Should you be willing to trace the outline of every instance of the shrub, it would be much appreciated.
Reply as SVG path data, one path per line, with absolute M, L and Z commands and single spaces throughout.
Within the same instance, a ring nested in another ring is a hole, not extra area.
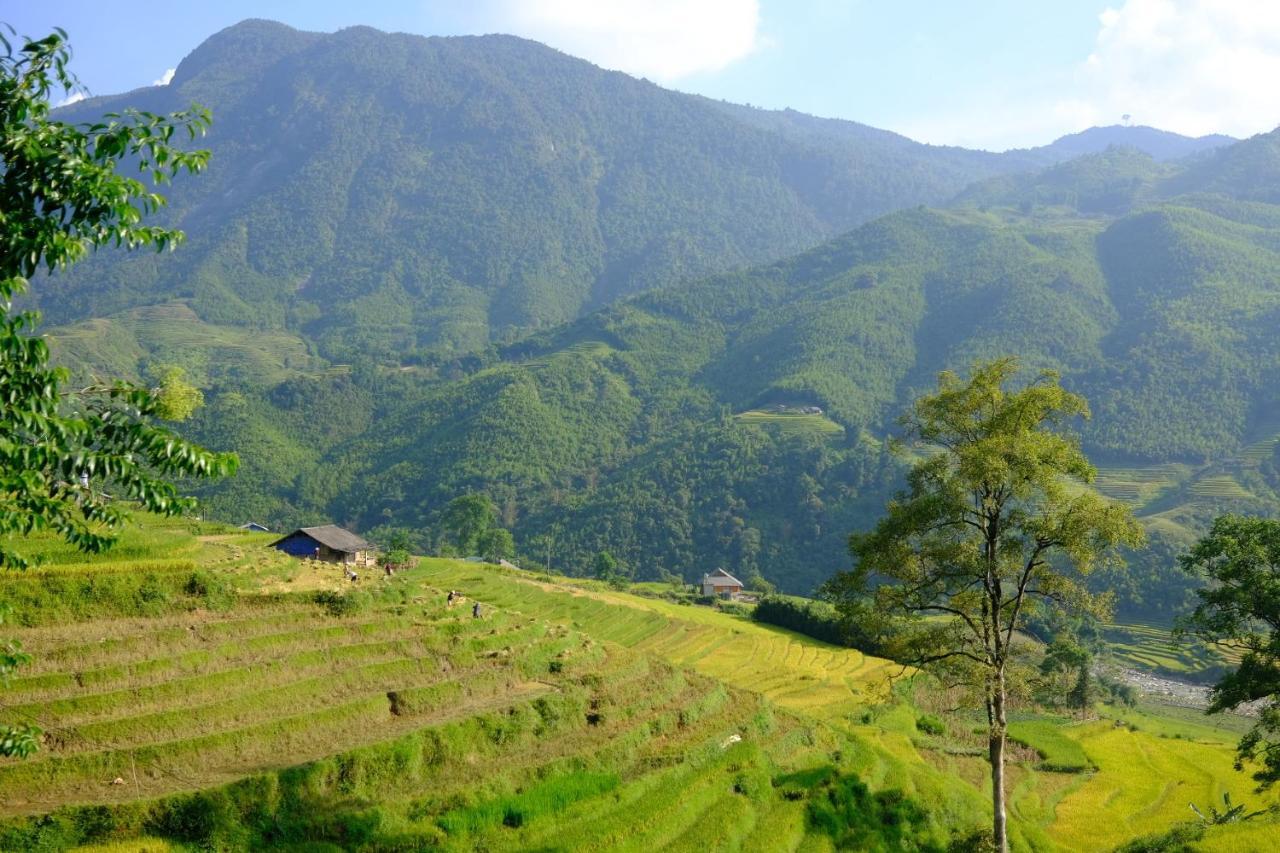
M 944 722 L 938 717 L 934 715 L 926 714 L 916 718 L 916 729 L 923 733 L 935 736 L 940 736 L 944 734 L 946 730 Z
M 1199 848 L 1195 844 L 1205 836 L 1205 828 L 1201 825 L 1188 822 L 1177 826 L 1166 832 L 1144 836 L 1133 840 L 1118 848 L 1116 853 L 1189 853 Z
M 752 617 L 755 621 L 776 625 L 836 645 L 848 645 L 841 621 L 834 607 L 822 602 L 786 596 L 770 595 L 763 598 L 754 609 Z
M 233 605 L 235 596 L 234 591 L 228 581 L 223 577 L 204 570 L 196 570 L 188 578 L 183 587 L 184 594 L 196 600 L 208 609 L 227 610 Z
M 370 596 L 362 591 L 353 590 L 344 592 L 338 592 L 327 590 L 321 590 L 314 594 L 313 601 L 332 615 L 341 617 L 360 613 L 368 609 L 371 603 Z

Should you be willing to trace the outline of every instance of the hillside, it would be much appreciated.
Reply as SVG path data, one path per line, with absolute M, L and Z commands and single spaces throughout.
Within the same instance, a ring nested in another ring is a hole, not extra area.
M 182 299 L 202 322 L 299 331 L 332 359 L 399 357 L 413 351 L 465 352 L 563 321 L 655 285 L 782 257 L 892 209 L 943 200 L 975 178 L 1010 168 L 997 156 L 933 149 L 885 132 L 804 138 L 743 114 L 566 56 L 539 44 L 507 36 L 426 38 L 354 28 L 331 34 L 304 33 L 266 21 L 247 21 L 212 36 L 180 64 L 170 85 L 86 101 L 63 112 L 78 119 L 129 106 L 161 112 L 200 102 L 217 117 L 206 145 L 214 152 L 209 173 L 173 188 L 169 217 L 192 237 L 181 254 L 161 259 L 101 257 L 36 287 L 49 320 L 65 323 Z
M 143 519 L 112 554 L 90 559 L 37 539 L 45 564 L 30 575 L 1 578 L 0 596 L 27 626 L 12 629 L 36 659 L 3 692 L 5 720 L 36 719 L 47 733 L 41 753 L 28 761 L 0 760 L 0 846 L 10 850 L 127 843 L 143 835 L 148 850 L 243 848 L 381 850 L 425 845 L 443 849 L 623 849 L 628 850 L 941 849 L 983 825 L 983 765 L 971 731 L 976 719 L 947 709 L 949 698 L 913 686 L 899 666 L 707 607 L 673 603 L 650 590 L 614 591 L 601 585 L 459 561 L 430 559 L 391 580 L 369 577 L 352 589 L 335 566 L 315 566 L 264 549 L 272 536 Z M 1239 720 L 1199 721 L 1173 707 L 1098 705 L 1101 718 L 1085 723 L 1019 710 L 1012 733 L 1021 746 L 1012 767 L 1012 839 L 1020 849 L 1082 850 L 1117 844 L 1185 818 L 1185 800 L 1210 804 L 1226 789 L 1245 802 L 1260 801 L 1230 762 Z M 1227 849 L 1275 830 L 1266 822 L 1214 830 L 1203 849 Z M 942 715 L 944 727 L 925 732 L 922 715 Z M 463 605 L 446 607 L 447 589 L 463 591 Z M 482 602 L 482 619 L 470 617 L 471 600 Z
M 192 432 L 209 445 L 241 452 L 242 475 L 203 493 L 212 517 L 287 525 L 337 520 L 368 532 L 407 527 L 422 546 L 435 546 L 442 507 L 467 490 L 488 493 L 523 553 L 549 538 L 552 565 L 581 573 L 598 550 L 610 550 L 643 578 L 719 565 L 805 593 L 843 565 L 846 534 L 871 522 L 899 482 L 903 466 L 885 451 L 897 415 L 944 368 L 965 368 L 973 359 L 1013 352 L 1031 369 L 1052 367 L 1092 400 L 1095 418 L 1081 427 L 1088 451 L 1116 472 L 1103 477 L 1140 508 L 1167 555 L 1219 507 L 1270 507 L 1275 499 L 1274 286 L 1280 215 L 1268 200 L 1277 161 L 1274 133 L 1226 146 L 1138 128 L 1104 128 L 1027 151 L 999 155 L 926 145 L 855 123 L 753 109 L 675 93 L 511 37 L 427 39 L 355 28 L 326 36 L 253 20 L 216 34 L 183 61 L 170 85 L 76 104 L 66 114 L 83 117 L 128 104 L 164 111 L 199 99 L 216 112 L 211 172 L 174 186 L 169 215 L 191 238 L 173 255 L 101 256 L 34 285 L 60 358 L 81 374 L 145 377 L 178 363 L 207 391 Z M 1156 608 L 1162 600 L 1132 583 L 1124 605 Z M 1158 587 L 1187 592 L 1162 556 Z
M 1122 141 L 1164 157 L 1180 140 L 1188 149 L 1209 143 L 1138 128 L 1002 155 L 927 145 L 855 123 L 725 104 L 667 90 L 510 36 L 425 38 L 358 27 L 331 34 L 307 33 L 266 21 L 244 21 L 209 38 L 180 63 L 170 85 L 86 100 L 61 112 L 82 120 L 130 106 L 162 113 L 199 102 L 214 111 L 211 170 L 173 186 L 167 220 L 188 230 L 190 242 L 173 257 L 122 258 L 106 252 L 71 272 L 37 284 L 40 306 L 53 323 L 109 319 L 156 306 L 184 302 L 193 317 L 166 321 L 179 334 L 195 322 L 296 334 L 330 361 L 400 360 L 417 352 L 450 356 L 506 342 L 656 286 L 782 258 L 892 210 L 943 202 L 976 179 L 1030 169 Z
M 1079 425 L 1088 452 L 1105 464 L 1100 488 L 1141 508 L 1156 539 L 1182 545 L 1207 515 L 1224 506 L 1268 506 L 1275 498 L 1272 392 L 1280 378 L 1268 328 L 1275 322 L 1278 233 L 1260 206 L 1207 195 L 1153 198 L 1147 206 L 1117 216 L 1081 215 L 1059 205 L 915 210 L 889 215 L 808 252 L 773 264 L 645 294 L 467 364 L 288 382 L 267 394 L 214 399 L 198 421 L 200 434 L 215 445 L 253 449 L 276 429 L 315 437 L 267 457 L 250 451 L 241 481 L 210 495 L 210 509 L 224 516 L 340 518 L 364 529 L 391 522 L 429 533 L 444 503 L 466 490 L 487 492 L 526 546 L 536 534 L 554 536 L 556 565 L 580 569 L 602 548 L 614 552 L 645 577 L 717 563 L 748 576 L 756 572 L 805 593 L 842 564 L 844 536 L 877 516 L 902 471 L 881 443 L 905 405 L 944 368 L 963 369 L 976 358 L 1016 352 L 1029 369 L 1053 368 L 1091 400 L 1094 418 Z M 1098 171 L 1081 163 L 1044 172 L 1040 185 Z M 308 412 L 337 405 L 358 413 L 335 422 L 309 423 Z M 1136 154 L 1099 154 L 1102 165 L 1151 163 Z M 778 409 L 820 409 L 821 415 L 777 415 Z

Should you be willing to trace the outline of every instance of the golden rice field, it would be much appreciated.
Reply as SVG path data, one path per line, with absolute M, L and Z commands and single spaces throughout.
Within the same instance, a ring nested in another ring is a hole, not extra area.
M 743 689 L 759 692 L 779 706 L 838 725 L 874 747 L 863 768 L 870 783 L 931 797 L 935 806 L 962 814 L 972 807 L 972 798 L 927 778 L 934 769 L 969 780 L 972 793 L 981 793 L 987 766 L 980 757 L 935 755 L 913 733 L 913 717 L 906 707 L 873 711 L 867 723 L 860 716 L 887 698 L 889 676 L 903 671 L 895 664 L 706 608 L 685 606 L 605 589 L 588 589 L 578 582 L 549 582 L 511 572 L 428 559 L 428 579 L 444 587 L 457 588 L 496 606 L 521 609 L 544 618 L 568 618 L 576 628 L 658 655 Z M 1266 804 L 1280 802 L 1276 795 L 1257 796 L 1247 775 L 1233 769 L 1233 743 L 1239 733 L 1193 722 L 1165 722 L 1149 715 L 1130 715 L 1134 728 L 1109 719 L 1065 726 L 1061 731 L 1081 746 L 1097 772 L 1078 774 L 1043 772 L 1028 766 L 1012 771 L 1011 800 L 1017 835 L 1035 849 L 1100 850 L 1194 817 L 1187 803 L 1217 804 L 1226 790 L 1239 802 Z M 1153 629 L 1127 625 L 1154 646 Z M 1261 836 L 1280 838 L 1280 827 L 1273 827 Z M 1173 653 L 1165 663 L 1186 663 Z

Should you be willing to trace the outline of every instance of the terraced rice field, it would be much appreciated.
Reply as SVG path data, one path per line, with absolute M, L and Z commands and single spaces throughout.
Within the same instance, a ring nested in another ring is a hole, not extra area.
M 1231 660 L 1221 652 L 1190 640 L 1175 640 L 1170 630 L 1166 627 L 1136 623 L 1109 625 L 1103 632 L 1113 659 L 1118 665 L 1192 680 L 1219 669 Z
M 1093 851 L 1111 849 L 1132 837 L 1164 831 L 1176 823 L 1195 818 L 1188 804 L 1221 804 L 1223 791 L 1230 792 L 1235 801 L 1265 806 L 1277 802 L 1276 794 L 1257 795 L 1249 775 L 1233 770 L 1231 749 L 1219 738 L 1207 733 L 1205 741 L 1154 737 L 1103 721 L 1081 728 L 1078 739 L 1089 759 L 1100 769 L 1058 802 L 1055 821 L 1048 828 L 1049 837 L 1064 850 Z M 1270 826 L 1263 835 L 1271 840 L 1264 846 L 1227 848 L 1243 851 L 1273 849 L 1280 827 Z
M 428 560 L 426 570 L 433 583 L 466 590 L 481 600 L 554 620 L 566 620 L 598 636 L 660 655 L 741 688 L 759 693 L 779 706 L 825 722 L 855 736 L 863 746 L 856 759 L 859 775 L 874 787 L 897 788 L 930 804 L 944 820 L 963 821 L 984 795 L 987 767 L 980 757 L 931 753 L 914 733 L 914 710 L 904 705 L 885 705 L 889 676 L 902 673 L 897 665 L 714 611 L 562 582 L 550 583 L 519 573 Z M 1222 789 L 1245 795 L 1253 784 L 1232 766 L 1235 733 L 1193 722 L 1172 724 L 1168 730 L 1135 731 L 1108 721 L 1062 725 L 1049 734 L 1043 724 L 1022 726 L 1016 734 L 1045 754 L 1045 764 L 1097 768 L 1089 772 L 1047 772 L 1023 765 L 1011 768 L 1010 799 L 1017 841 L 1036 849 L 1098 850 L 1191 816 L 1185 796 L 1199 797 L 1198 803 L 1220 802 Z M 1169 635 L 1151 626 L 1128 626 L 1145 645 L 1155 648 Z M 1159 772 L 1136 772 L 1124 762 L 1126 748 Z M 1108 826 L 1106 838 L 1099 842 L 1094 823 Z M 1152 727 L 1146 718 L 1135 725 Z
M 1139 467 L 1099 467 L 1094 485 L 1096 489 L 1108 497 L 1137 506 L 1145 505 L 1187 479 L 1193 471 L 1190 465 L 1171 463 Z
M 601 341 L 581 341 L 547 355 L 526 360 L 522 363 L 525 367 L 536 370 L 545 368 L 559 361 L 574 357 L 602 358 L 614 352 L 613 348 Z
M 324 757 L 338 741 L 349 747 L 382 740 L 431 722 L 537 695 L 547 689 L 506 664 L 506 657 L 554 656 L 573 643 L 566 632 L 541 623 L 472 620 L 453 613 L 317 619 L 316 606 L 302 604 L 249 610 L 226 616 L 184 616 L 145 621 L 92 623 L 22 632 L 20 638 L 36 660 L 5 692 L 6 716 L 39 724 L 47 734 L 43 750 L 32 760 L 0 763 L 0 815 L 47 811 L 67 803 L 130 799 L 225 783 L 245 775 Z M 415 696 L 412 704 L 391 696 Z
M 788 435 L 806 434 L 830 438 L 843 437 L 844 427 L 822 415 L 812 414 L 767 412 L 750 409 L 735 416 L 739 422 L 761 426 Z
M 1253 497 L 1252 493 L 1248 491 L 1233 477 L 1227 474 L 1222 474 L 1203 477 L 1195 481 L 1189 488 L 1189 493 L 1193 496 L 1199 498 L 1224 499 L 1247 499 Z
M 204 570 L 241 581 L 235 603 L 215 612 L 175 600 L 175 610 L 147 618 L 71 618 L 13 630 L 36 657 L 2 695 L 4 720 L 36 720 L 48 733 L 42 752 L 29 762 L 0 761 L 0 849 L 60 849 L 87 842 L 110 846 L 123 837 L 163 837 L 148 849 L 245 848 L 275 837 L 311 849 L 415 849 L 834 850 L 833 838 L 811 820 L 809 794 L 783 781 L 798 774 L 850 773 L 876 790 L 898 790 L 924 806 L 941 833 L 983 821 L 986 767 L 982 757 L 916 731 L 916 708 L 890 695 L 890 678 L 905 674 L 895 664 L 718 611 L 604 589 L 596 585 L 434 558 L 393 580 L 364 584 L 369 603 L 351 612 L 312 601 L 312 590 L 347 590 L 315 569 L 259 552 L 262 538 L 228 533 L 198 539 L 177 526 L 133 537 L 134 559 L 153 560 L 168 540 Z M 1136 713 L 1121 727 L 1111 720 L 1053 727 L 1033 720 L 1015 735 L 1042 752 L 1010 767 L 1012 833 L 1018 849 L 1093 849 L 1186 817 L 1186 801 L 1219 802 L 1223 789 L 1252 804 L 1248 777 L 1231 769 L 1233 733 Z M 484 602 L 484 619 L 471 619 L 470 606 L 445 607 L 444 589 Z M 82 578 L 87 567 L 52 559 L 43 579 Z M 105 561 L 103 579 L 126 575 L 123 561 Z M 1098 768 L 1084 773 L 1048 772 L 1056 763 Z M 1155 634 L 1130 625 L 1135 642 L 1155 643 Z
M 424 570 L 434 585 L 462 590 L 483 601 L 589 630 L 593 636 L 657 655 L 740 688 L 759 693 L 778 706 L 827 720 L 847 717 L 887 699 L 891 676 L 903 675 L 902 666 L 776 628 L 700 607 L 688 606 L 617 592 L 585 589 L 578 585 L 545 583 L 488 568 L 478 569 L 449 561 L 424 559 Z

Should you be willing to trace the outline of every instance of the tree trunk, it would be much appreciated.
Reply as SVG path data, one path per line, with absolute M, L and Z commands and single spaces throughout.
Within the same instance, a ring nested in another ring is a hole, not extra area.
M 993 838 L 995 849 L 1001 853 L 1007 853 L 1008 849 L 1005 800 L 1005 781 L 1004 776 L 1006 729 L 1007 725 L 1005 706 L 1005 685 L 1002 672 L 996 676 L 992 700 L 994 714 L 989 734 L 989 758 L 991 766 L 993 814 Z

